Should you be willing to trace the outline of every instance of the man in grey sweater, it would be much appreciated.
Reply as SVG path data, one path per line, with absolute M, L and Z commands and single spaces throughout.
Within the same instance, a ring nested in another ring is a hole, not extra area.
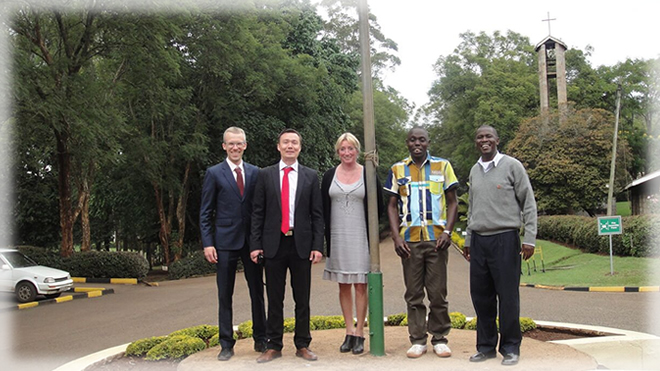
M 496 319 L 499 311 L 500 338 L 498 351 L 503 355 L 502 365 L 514 365 L 518 363 L 522 336 L 519 324 L 520 308 L 519 290 L 521 266 L 521 259 L 528 260 L 534 253 L 537 222 L 536 202 L 528 176 L 522 164 L 516 159 L 498 152 L 499 136 L 492 126 L 482 126 L 476 131 L 475 144 L 481 156 L 470 172 L 469 179 L 470 188 L 467 233 L 463 254 L 470 263 L 470 291 L 477 318 L 477 353 L 470 357 L 470 362 L 480 362 L 495 357 L 498 338 Z M 524 235 L 521 249 L 519 233 L 520 226 L 524 226 Z

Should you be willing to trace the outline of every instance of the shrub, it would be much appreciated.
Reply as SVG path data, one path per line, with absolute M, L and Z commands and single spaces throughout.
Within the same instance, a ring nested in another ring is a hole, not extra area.
M 88 251 L 76 253 L 69 257 L 64 259 L 64 263 L 67 269 L 72 276 L 83 277 L 106 278 L 135 278 L 140 279 L 145 278 L 149 270 L 149 265 L 146 259 L 138 253 L 122 251 L 118 252 L 98 251 Z
M 208 347 L 211 348 L 219 345 L 219 333 L 214 334 L 209 340 Z
M 63 259 L 57 250 L 49 249 L 40 247 L 32 246 L 18 246 L 17 249 L 18 250 L 36 262 L 37 264 L 54 268 L 66 270 L 65 265 L 64 267 Z
M 539 216 L 538 221 L 538 229 L 537 238 L 553 241 L 573 246 L 585 252 L 609 254 L 609 238 L 598 235 L 597 218 L 563 215 L 561 216 Z M 636 215 L 622 218 L 623 228 L 623 234 L 612 236 L 612 244 L 613 254 L 620 256 L 647 257 L 655 257 L 660 256 L 660 246 L 653 244 L 653 241 L 660 237 L 660 215 Z
M 146 360 L 159 360 L 169 358 L 175 359 L 182 358 L 200 351 L 206 349 L 206 343 L 202 340 L 198 338 L 185 335 L 177 335 L 175 336 L 168 336 L 166 340 L 155 346 L 148 351 L 146 355 Z
M 169 337 L 165 336 L 160 336 L 158 337 L 154 337 L 142 339 L 129 344 L 126 350 L 125 354 L 135 356 L 144 356 L 150 350 L 157 345 L 164 341 Z
M 524 332 L 535 329 L 537 326 L 535 322 L 531 318 L 527 317 L 520 317 L 519 322 L 520 320 L 520 326 L 521 332 Z M 467 330 L 476 330 L 477 322 L 477 317 L 473 317 L 471 320 L 466 323 L 464 328 Z M 496 320 L 497 327 L 499 330 L 499 316 Z
M 206 261 L 202 250 L 197 250 L 186 257 L 175 262 L 169 266 L 168 272 L 168 279 L 178 279 L 211 274 L 216 273 L 216 266 L 213 264 Z
M 238 325 L 238 334 L 237 334 L 239 339 L 249 338 L 253 336 L 253 323 L 250 319 Z
M 312 316 L 310 319 L 311 324 L 310 328 L 316 330 L 320 330 L 341 328 L 345 328 L 346 326 L 343 316 Z
M 451 322 L 452 328 L 457 329 L 463 329 L 466 323 L 466 316 L 463 314 L 459 312 L 451 312 L 449 314 Z
M 184 335 L 198 338 L 204 341 L 208 344 L 210 339 L 219 332 L 218 326 L 203 325 L 199 325 L 180 330 L 174 332 L 169 335 L 171 337 L 180 335 Z
M 387 325 L 392 326 L 400 326 L 404 319 L 406 319 L 406 314 L 404 313 L 399 313 L 397 314 L 391 315 L 387 317 Z

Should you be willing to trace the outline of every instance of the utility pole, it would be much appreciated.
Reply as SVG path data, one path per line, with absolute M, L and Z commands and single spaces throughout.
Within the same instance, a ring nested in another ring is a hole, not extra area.
M 385 356 L 384 346 L 383 295 L 382 272 L 380 272 L 379 233 L 378 232 L 378 208 L 376 175 L 377 157 L 375 139 L 375 134 L 373 100 L 373 89 L 372 85 L 369 32 L 369 12 L 367 0 L 360 0 L 358 8 L 359 18 L 359 29 L 361 56 L 362 72 L 363 113 L 365 152 L 366 182 L 368 186 L 367 194 L 369 221 L 368 229 L 370 258 L 370 271 L 368 275 L 369 316 L 368 320 L 370 353 L 376 356 Z
M 618 128 L 620 108 L 621 89 L 621 84 L 618 84 L 616 95 L 616 113 L 614 131 L 613 139 L 613 143 L 610 174 L 607 204 L 607 215 L 610 216 L 614 215 L 615 209 L 613 206 L 613 197 L 614 187 L 615 169 L 617 148 Z

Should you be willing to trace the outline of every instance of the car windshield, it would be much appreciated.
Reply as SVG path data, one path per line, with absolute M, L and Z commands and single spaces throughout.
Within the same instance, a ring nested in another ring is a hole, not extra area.
M 23 254 L 17 251 L 10 251 L 6 252 L 1 253 L 5 258 L 11 265 L 14 268 L 20 268 L 34 266 L 38 264 Z

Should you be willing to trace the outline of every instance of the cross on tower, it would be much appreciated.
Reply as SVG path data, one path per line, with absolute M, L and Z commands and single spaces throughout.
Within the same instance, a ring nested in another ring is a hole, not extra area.
M 550 18 L 549 11 L 547 14 L 547 19 L 541 20 L 548 22 L 548 35 L 551 35 L 551 26 L 550 22 L 554 20 L 556 20 L 556 18 Z

